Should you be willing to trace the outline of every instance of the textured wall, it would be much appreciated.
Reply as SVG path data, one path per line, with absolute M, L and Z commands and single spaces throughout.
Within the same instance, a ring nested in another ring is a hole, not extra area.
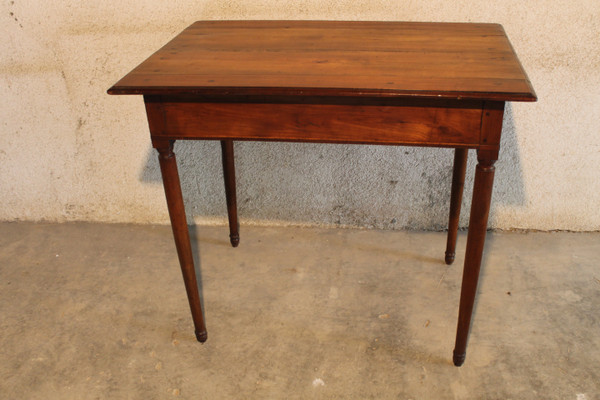
M 0 7 L 0 110 L 0 220 L 163 222 L 168 220 L 156 158 L 150 145 L 142 100 L 140 96 L 108 96 L 104 92 L 118 79 L 190 23 L 202 19 L 318 19 L 495 22 L 503 24 L 539 96 L 538 103 L 514 103 L 507 108 L 502 149 L 497 170 L 491 225 L 498 228 L 600 230 L 600 39 L 600 2 L 592 0 L 522 2 L 513 0 L 496 3 L 482 0 L 436 1 L 229 0 L 161 1 L 155 0 L 119 2 L 81 0 L 13 1 L 4 1 Z M 443 229 L 446 222 L 453 151 L 412 148 L 304 144 L 236 143 L 240 216 L 247 223 L 341 224 L 393 228 Z M 218 143 L 177 143 L 176 148 L 190 218 L 203 223 L 224 222 L 225 208 Z M 466 188 L 462 224 L 466 224 L 471 191 L 470 183 Z M 470 153 L 468 180 L 472 180 L 474 152 Z

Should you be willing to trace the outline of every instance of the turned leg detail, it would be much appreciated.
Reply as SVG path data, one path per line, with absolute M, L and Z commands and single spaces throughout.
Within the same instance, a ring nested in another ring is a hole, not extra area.
M 196 339 L 200 342 L 205 342 L 207 338 L 207 334 L 199 296 L 198 287 L 188 229 L 176 161 L 175 155 L 173 152 L 173 147 L 174 141 L 166 141 L 154 144 L 159 154 L 158 158 L 160 165 L 168 208 L 175 242 L 184 282 L 195 328 Z
M 447 244 L 445 255 L 445 261 L 448 265 L 452 264 L 455 258 L 455 252 L 462 200 L 465 177 L 468 154 L 468 149 L 460 148 L 456 148 L 455 152 L 453 168 L 450 208 L 448 229 Z
M 478 164 L 476 168 L 469 226 L 461 291 L 456 341 L 453 357 L 453 361 L 456 366 L 462 366 L 466 356 L 466 349 L 470 327 L 473 308 L 476 293 L 484 246 L 493 185 L 495 157 L 491 157 L 485 152 L 478 151 Z
M 225 186 L 226 197 L 230 234 L 230 242 L 233 247 L 237 247 L 240 241 L 239 230 L 239 226 L 237 212 L 236 189 L 234 156 L 233 140 L 222 140 L 221 142 L 223 170 Z

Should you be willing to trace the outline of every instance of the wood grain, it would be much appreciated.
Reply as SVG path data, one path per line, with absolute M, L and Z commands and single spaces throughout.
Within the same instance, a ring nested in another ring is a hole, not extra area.
M 207 339 L 207 334 L 198 287 L 189 235 L 180 183 L 172 141 L 155 141 L 154 145 L 159 154 L 159 161 L 168 208 L 175 242 L 188 299 L 189 304 L 195 328 L 195 334 L 198 341 L 204 343 Z
M 463 273 L 455 347 L 453 353 L 453 361 L 455 366 L 460 366 L 465 362 L 467 344 L 471 323 L 472 313 L 476 294 L 486 235 L 487 223 L 489 214 L 495 169 L 495 155 L 488 152 L 477 151 L 478 161 L 476 168 L 473 190 L 473 194 Z
M 478 163 L 476 169 L 453 362 L 459 367 L 464 361 L 483 252 L 494 177 L 494 164 L 498 157 L 505 101 L 536 101 L 536 96 L 501 26 L 496 24 L 290 21 L 201 21 L 192 25 L 108 90 L 112 94 L 143 94 L 153 145 L 157 150 L 176 244 L 198 340 L 206 341 L 206 331 L 198 292 L 173 144 L 178 139 L 221 140 L 231 242 L 235 247 L 239 240 L 237 221 L 233 140 L 251 140 L 412 145 L 456 148 L 446 260 L 449 264 L 454 258 L 468 148 L 477 149 Z
M 459 146 L 474 147 L 479 143 L 482 103 L 475 101 L 464 101 L 448 107 L 447 102 L 437 101 L 425 107 L 421 102 L 400 106 L 330 104 L 291 104 L 183 102 L 146 98 L 148 108 L 159 107 L 154 114 L 157 120 L 151 122 L 151 133 L 153 138 L 184 139 L 219 139 L 348 143 L 392 144 L 455 147 Z
M 468 155 L 468 150 L 463 148 L 456 148 L 455 153 L 453 167 L 449 219 L 447 241 L 445 256 L 445 261 L 447 265 L 452 264 L 455 258 L 455 252 L 460 215 L 466 170 Z
M 235 173 L 234 150 L 234 144 L 232 140 L 221 140 L 222 158 L 222 162 L 226 197 L 227 209 L 230 234 L 230 242 L 233 247 L 237 247 L 240 241 L 238 215 L 237 217 L 237 205 L 236 186 Z
M 421 23 L 411 22 L 276 21 L 199 21 L 189 27 L 108 90 L 112 94 L 277 95 L 315 96 L 394 96 L 534 101 L 536 96 L 501 26 L 496 24 Z

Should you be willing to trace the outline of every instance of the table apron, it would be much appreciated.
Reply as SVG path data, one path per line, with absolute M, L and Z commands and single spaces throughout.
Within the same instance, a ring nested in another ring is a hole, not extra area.
M 481 143 L 482 111 L 485 103 L 473 101 L 448 105 L 444 102 L 423 105 L 418 102 L 414 104 L 392 105 L 240 103 L 178 101 L 147 101 L 146 105 L 152 140 L 201 139 L 218 139 L 344 143 L 354 143 L 478 148 Z

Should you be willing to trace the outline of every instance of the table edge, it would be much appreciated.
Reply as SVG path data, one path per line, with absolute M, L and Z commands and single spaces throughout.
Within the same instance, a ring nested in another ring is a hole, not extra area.
M 330 97 L 401 98 L 452 99 L 459 100 L 463 99 L 476 100 L 511 101 L 533 102 L 537 101 L 537 97 L 532 88 L 530 92 L 471 92 L 453 91 L 449 92 L 431 91 L 414 91 L 369 89 L 351 88 L 331 88 L 267 87 L 161 87 L 144 88 L 114 85 L 106 92 L 111 95 L 191 95 L 199 97 L 206 96 L 276 96 L 309 97 L 317 96 Z

